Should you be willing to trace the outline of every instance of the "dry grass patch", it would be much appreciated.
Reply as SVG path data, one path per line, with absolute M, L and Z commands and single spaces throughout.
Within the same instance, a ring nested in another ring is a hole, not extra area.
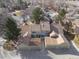
M 74 41 L 77 47 L 79 48 L 79 35 L 77 36 L 75 36 Z

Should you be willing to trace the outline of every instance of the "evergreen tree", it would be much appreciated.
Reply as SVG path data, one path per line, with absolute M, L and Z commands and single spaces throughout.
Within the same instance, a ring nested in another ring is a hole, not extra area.
M 73 29 L 72 28 L 73 26 L 71 21 L 67 22 L 64 24 L 65 31 L 66 30 L 68 32 L 73 33 Z
M 62 9 L 57 13 L 59 14 L 56 18 L 56 22 L 60 22 L 61 24 L 62 25 L 63 25 L 63 21 L 65 17 L 66 13 L 66 10 Z
M 28 5 L 26 1 L 21 0 L 17 0 L 18 6 L 21 8 L 19 9 L 23 9 L 28 8 Z
M 64 9 L 62 9 L 59 11 L 59 15 L 63 17 L 65 16 L 66 12 Z
M 8 17 L 5 25 L 5 38 L 8 40 L 13 40 L 17 41 L 18 40 L 18 36 L 22 33 L 19 32 L 21 31 L 20 28 L 18 28 L 16 23 L 14 19 L 10 17 Z
M 37 24 L 39 24 L 42 17 L 43 12 L 42 12 L 41 8 L 38 7 L 34 9 L 32 13 L 33 17 L 33 21 Z

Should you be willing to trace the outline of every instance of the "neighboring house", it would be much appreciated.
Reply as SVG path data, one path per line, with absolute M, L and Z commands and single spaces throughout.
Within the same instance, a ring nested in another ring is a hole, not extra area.
M 50 10 L 51 11 L 47 12 L 47 16 L 48 14 L 50 18 L 53 19 L 54 19 L 54 16 L 55 18 L 58 14 L 58 12 Z
M 26 11 L 22 10 L 16 10 L 15 12 L 9 13 L 16 21 L 17 23 L 17 25 L 21 25 L 25 22 L 23 21 L 27 21 L 30 17 L 24 13 Z
M 57 12 L 52 9 L 50 10 L 47 8 L 48 11 L 44 10 L 43 11 L 45 15 L 45 16 L 47 19 L 47 20 L 51 21 L 49 20 L 54 20 L 55 18 L 58 14 L 58 12 Z
M 29 28 L 26 31 L 28 31 L 28 33 L 30 35 L 29 43 L 28 44 L 25 44 L 25 43 L 23 44 L 23 43 L 21 44 L 20 48 L 24 46 L 25 48 L 30 48 L 30 49 L 33 48 L 33 49 L 37 49 L 38 48 L 38 49 L 41 49 L 41 48 L 50 48 L 51 47 L 51 48 L 69 48 L 70 45 L 69 45 L 69 43 L 66 38 L 64 37 L 63 32 L 61 32 L 62 31 L 61 28 L 59 28 L 59 26 L 55 24 L 51 24 L 54 25 L 54 27 L 52 27 L 52 29 L 50 28 L 50 25 L 48 21 L 40 22 L 40 24 L 31 24 L 31 25 L 29 25 L 29 27 L 24 27 L 24 28 Z M 25 26 L 28 26 L 28 25 L 25 25 Z M 53 31 L 52 33 L 51 31 Z M 57 35 L 56 37 L 55 35 Z M 56 33 L 54 34 L 54 33 Z M 59 29 L 60 29 L 60 30 Z M 61 31 L 60 30 L 61 30 Z M 24 33 L 24 32 L 23 33 Z M 61 33 L 60 33 L 61 32 Z M 27 37 L 28 37 L 28 36 Z M 26 39 L 27 40 L 27 39 Z
M 29 48 L 30 50 L 32 47 L 33 49 L 38 49 L 38 48 L 41 49 L 41 46 L 42 44 L 41 43 L 42 43 L 41 38 L 44 37 L 48 35 L 48 33 L 50 33 L 51 29 L 50 29 L 50 25 L 48 21 L 45 21 L 45 22 L 40 22 L 40 24 L 31 24 L 31 25 L 25 25 L 21 27 L 22 28 L 22 35 L 23 35 L 23 38 L 26 35 L 26 32 L 28 32 L 27 36 L 25 37 L 25 41 L 27 41 L 28 42 L 28 44 L 25 43 L 22 43 L 19 47 L 19 48 Z M 29 37 L 29 38 L 28 37 Z M 28 40 L 29 39 L 29 40 Z

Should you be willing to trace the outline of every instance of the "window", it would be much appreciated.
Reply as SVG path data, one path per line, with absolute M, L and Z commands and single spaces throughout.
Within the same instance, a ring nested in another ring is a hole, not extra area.
M 40 37 L 39 33 L 33 32 L 32 31 L 31 37 L 34 38 L 39 38 Z

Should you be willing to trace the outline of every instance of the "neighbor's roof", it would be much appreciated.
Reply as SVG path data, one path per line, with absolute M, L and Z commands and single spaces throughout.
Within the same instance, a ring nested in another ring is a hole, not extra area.
M 18 25 L 19 25 L 23 24 L 23 20 L 24 20 L 22 15 L 24 15 L 24 11 L 22 10 L 17 10 L 14 12 L 9 13 L 12 17 L 13 19 L 14 17 L 14 21 L 15 19 Z M 23 17 L 25 17 L 25 20 L 29 19 L 29 16 L 28 15 Z
M 75 19 L 72 23 L 75 24 L 78 28 L 79 26 L 79 19 Z
M 79 6 L 79 2 L 77 1 L 66 1 L 67 4 L 72 5 Z

